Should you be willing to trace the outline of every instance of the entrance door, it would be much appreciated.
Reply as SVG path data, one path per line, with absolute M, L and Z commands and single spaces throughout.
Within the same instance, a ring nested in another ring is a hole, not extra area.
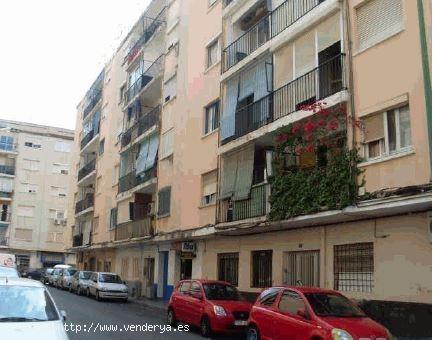
M 89 263 L 89 267 L 90 271 L 96 271 L 96 260 L 93 256 L 91 259 L 90 257 Z
M 149 298 L 154 298 L 153 294 L 154 276 L 155 259 L 153 258 L 145 258 L 144 261 L 144 267 L 143 271 L 144 279 L 144 295 Z
M 163 251 L 165 252 L 160 252 L 160 256 L 162 256 L 163 272 L 163 278 L 162 282 L 163 292 L 163 300 L 167 302 L 170 298 L 173 289 L 169 289 L 168 282 L 168 268 L 169 252 L 167 251 Z
M 299 285 L 308 286 L 314 286 L 319 287 L 320 281 L 319 277 L 320 273 L 319 266 L 320 250 L 311 250 L 309 251 L 295 251 L 284 253 L 283 283 L 293 286 Z
M 188 280 L 192 279 L 192 259 L 181 259 L 181 263 L 180 278 L 182 280 Z

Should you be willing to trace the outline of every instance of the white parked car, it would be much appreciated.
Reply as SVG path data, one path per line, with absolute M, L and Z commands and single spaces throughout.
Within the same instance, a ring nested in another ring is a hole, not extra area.
M 94 296 L 98 301 L 105 298 L 110 299 L 119 299 L 125 302 L 129 301 L 128 300 L 128 288 L 126 284 L 121 280 L 120 276 L 114 273 L 100 272 L 96 272 L 91 275 L 89 285 L 87 289 L 87 296 Z
M 69 340 L 64 328 L 63 323 L 65 319 L 65 313 L 58 310 L 49 292 L 41 282 L 33 280 L 20 278 L 0 278 L 0 334 L 2 339 L 26 340 L 35 338 L 47 340 Z
M 60 268 L 55 268 L 48 277 L 48 284 L 53 285 L 51 286 L 56 286 L 57 284 L 57 280 L 62 269 Z
M 72 277 L 70 282 L 71 282 L 69 289 L 70 292 L 74 292 L 79 295 L 84 294 L 87 290 L 88 287 L 90 283 L 90 278 L 93 272 L 89 271 L 77 271 Z
M 77 271 L 77 270 L 72 268 L 66 269 L 62 269 L 57 280 L 57 288 L 64 289 L 69 289 L 71 282 L 72 277 Z

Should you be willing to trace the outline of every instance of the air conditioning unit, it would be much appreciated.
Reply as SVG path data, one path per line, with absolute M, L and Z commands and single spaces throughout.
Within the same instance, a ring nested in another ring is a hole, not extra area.
M 55 218 L 54 220 L 54 224 L 57 225 L 66 225 L 66 219 L 62 218 Z

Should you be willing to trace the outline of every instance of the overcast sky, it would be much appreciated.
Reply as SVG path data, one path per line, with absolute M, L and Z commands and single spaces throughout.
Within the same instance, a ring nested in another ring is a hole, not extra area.
M 18 0 L 6 1 L 0 0 L 0 118 L 36 123 L 74 129 L 75 123 L 76 106 L 119 44 L 150 1 L 146 0 Z

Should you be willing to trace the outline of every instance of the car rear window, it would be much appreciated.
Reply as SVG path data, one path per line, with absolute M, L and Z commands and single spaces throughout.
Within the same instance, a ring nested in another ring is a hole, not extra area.
M 92 274 L 92 272 L 81 272 L 80 278 L 85 279 L 90 279 L 90 278 Z

